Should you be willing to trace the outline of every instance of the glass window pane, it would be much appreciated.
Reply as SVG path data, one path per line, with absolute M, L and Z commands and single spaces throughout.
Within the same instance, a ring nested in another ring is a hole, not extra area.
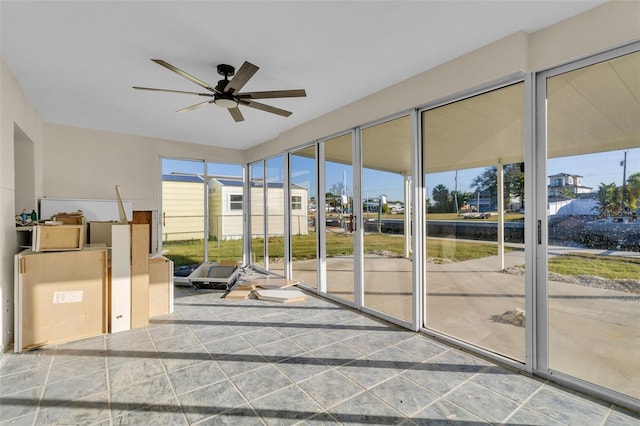
M 410 192 L 411 164 L 411 122 L 410 115 L 367 128 L 362 131 L 362 159 L 363 163 L 362 180 L 364 238 L 363 268 L 364 272 L 364 305 L 408 322 L 413 321 L 413 281 L 412 277 L 413 263 L 410 251 L 411 231 L 404 228 L 409 223 L 411 208 Z
M 241 165 L 210 162 L 207 165 L 208 180 L 209 214 L 209 240 L 208 253 L 210 261 L 233 260 L 241 261 L 243 257 L 243 249 L 242 245 L 243 231 L 243 170 Z
M 292 278 L 299 280 L 312 287 L 317 287 L 317 257 L 316 224 L 317 215 L 316 208 L 317 197 L 315 145 L 295 151 L 290 155 L 291 203 L 291 239 L 292 261 Z
M 352 133 L 324 141 L 325 151 L 326 228 L 325 242 L 326 252 L 326 273 L 327 293 L 350 302 L 354 303 L 354 260 L 353 209 L 353 196 Z
M 264 253 L 265 246 L 264 241 L 265 224 L 264 207 L 264 163 L 260 161 L 250 165 L 249 170 L 251 205 L 251 218 L 250 222 L 251 244 L 251 263 L 261 266 L 265 266 Z
M 524 83 L 519 83 L 423 112 L 423 143 L 426 196 L 426 302 L 425 326 L 477 346 L 522 362 L 525 357 L 524 298 L 524 217 L 521 211 L 526 211 L 524 195 Z
M 549 368 L 640 399 L 640 381 L 629 379 L 640 375 L 640 218 L 640 52 L 631 54 L 552 77 L 547 79 L 548 213 L 548 308 Z
M 267 212 L 268 222 L 267 226 L 268 240 L 267 239 L 269 269 L 284 275 L 284 236 L 285 232 L 284 211 L 285 207 L 284 190 L 284 156 L 277 156 L 266 161 L 267 202 Z
M 204 188 L 204 162 L 195 160 L 162 159 L 162 246 L 166 256 L 173 261 L 176 268 L 189 265 L 198 265 L 204 261 L 204 239 L 205 235 L 204 218 L 205 195 Z

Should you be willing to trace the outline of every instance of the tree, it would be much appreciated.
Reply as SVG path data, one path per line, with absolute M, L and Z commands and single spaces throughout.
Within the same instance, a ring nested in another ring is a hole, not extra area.
M 520 200 L 521 208 L 524 208 L 524 163 L 511 163 L 503 166 L 504 188 L 504 196 L 506 205 L 510 204 L 512 199 L 517 196 Z M 484 171 L 471 182 L 470 186 L 478 191 L 482 191 L 486 190 L 497 195 L 497 166 L 491 166 L 484 169 Z
M 630 175 L 627 179 L 627 191 L 628 195 L 629 207 L 633 210 L 637 209 L 640 205 L 640 172 Z
M 614 183 L 607 184 L 603 183 L 600 183 L 597 194 L 599 215 L 602 217 L 614 216 L 620 214 L 620 192 Z
M 450 193 L 448 189 L 442 184 L 438 184 L 433 188 L 432 192 L 432 196 L 433 200 L 436 204 L 437 211 L 444 212 L 449 212 L 451 204 L 450 201 Z

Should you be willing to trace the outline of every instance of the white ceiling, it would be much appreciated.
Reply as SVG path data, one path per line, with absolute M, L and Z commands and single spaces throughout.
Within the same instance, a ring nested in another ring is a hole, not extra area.
M 246 149 L 271 139 L 284 131 L 517 31 L 532 32 L 601 4 L 603 0 L 555 1 L 284 1 L 0 1 L 1 54 L 41 118 L 47 122 L 226 147 Z M 247 59 L 261 68 L 242 91 L 254 91 L 305 88 L 307 98 L 263 100 L 268 104 L 294 112 L 287 118 L 241 106 L 246 121 L 236 124 L 227 112 L 214 105 L 179 114 L 174 111 L 204 100 L 195 96 L 132 90 L 133 85 L 201 92 L 199 86 L 152 62 L 152 58 L 164 60 L 213 86 L 221 78 L 216 72 L 216 64 L 225 63 L 238 67 Z

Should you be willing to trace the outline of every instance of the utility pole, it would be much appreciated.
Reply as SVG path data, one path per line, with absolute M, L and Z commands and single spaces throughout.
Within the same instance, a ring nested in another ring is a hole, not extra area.
M 627 152 L 629 152 L 625 150 L 624 153 L 624 158 L 622 162 L 620 164 L 623 168 L 623 179 L 622 186 L 621 203 L 621 207 L 623 210 L 625 206 L 626 186 L 626 174 L 627 156 Z
M 459 213 L 458 208 L 458 201 L 457 197 L 458 191 L 458 170 L 456 170 L 455 173 L 454 195 L 454 199 L 456 214 L 458 214 Z

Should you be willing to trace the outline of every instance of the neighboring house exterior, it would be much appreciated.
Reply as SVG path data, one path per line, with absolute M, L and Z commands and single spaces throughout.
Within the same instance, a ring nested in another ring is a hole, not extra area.
M 204 227 L 204 180 L 197 175 L 172 173 L 163 176 L 162 185 L 162 231 L 163 241 L 172 241 L 202 239 Z M 209 238 L 221 240 L 238 239 L 242 238 L 244 200 L 242 179 L 237 177 L 209 176 Z M 284 192 L 282 183 L 268 183 L 269 236 L 284 235 Z M 304 187 L 293 185 L 291 189 L 292 208 L 291 213 L 292 234 L 308 234 L 308 191 Z M 265 221 L 256 219 L 263 216 L 263 194 L 264 189 L 262 181 L 252 181 L 251 189 L 252 199 L 252 235 L 263 235 Z
M 548 214 L 551 216 L 592 216 L 598 205 L 596 195 L 591 187 L 583 186 L 582 181 L 583 176 L 564 173 L 561 173 L 549 176 L 548 190 Z
M 268 236 L 280 236 L 284 235 L 284 195 L 283 184 L 280 182 L 267 182 Z M 308 234 L 308 210 L 309 206 L 308 197 L 308 190 L 304 187 L 293 184 L 291 187 L 291 235 Z M 257 237 L 262 237 L 264 234 L 264 185 L 263 181 L 255 179 L 251 181 L 251 207 L 252 225 L 251 232 L 252 238 Z M 228 187 L 229 196 L 233 191 Z M 242 194 L 241 189 L 235 194 Z
M 244 206 L 243 193 L 243 182 L 241 178 L 223 177 L 214 177 L 209 182 L 209 231 L 210 237 L 220 240 L 234 239 L 238 239 L 242 238 L 243 228 L 243 210 Z
M 204 228 L 204 190 L 203 181 L 199 176 L 191 174 L 172 174 L 162 175 L 162 215 L 161 219 L 162 229 L 162 241 L 202 240 Z
M 563 173 L 548 176 L 549 180 L 548 191 L 548 198 L 564 196 L 567 194 L 574 194 L 572 195 L 584 194 L 593 192 L 593 188 L 584 186 L 582 184 L 582 176 Z

